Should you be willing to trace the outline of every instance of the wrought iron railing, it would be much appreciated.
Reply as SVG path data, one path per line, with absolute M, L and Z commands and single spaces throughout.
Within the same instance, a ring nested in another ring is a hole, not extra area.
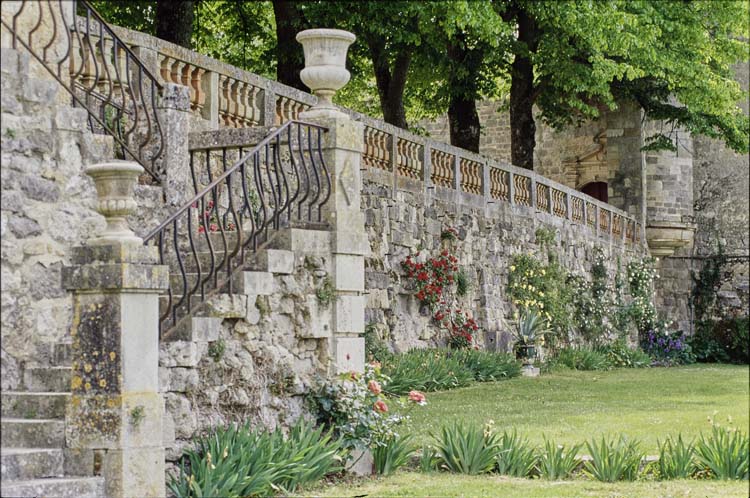
M 163 134 L 157 110 L 157 101 L 163 87 L 142 62 L 93 8 L 84 0 L 21 0 L 19 10 L 12 15 L 3 15 L 2 25 L 12 34 L 12 47 L 22 46 L 71 94 L 74 105 L 87 109 L 91 131 L 110 135 L 114 138 L 118 156 L 139 162 L 154 181 L 159 181 L 161 175 L 158 166 L 163 149 Z
M 222 146 L 191 149 L 190 168 L 196 195 L 145 237 L 145 244 L 158 247 L 161 264 L 169 264 L 173 277 L 169 291 L 162 304 L 160 329 L 164 337 L 180 327 L 185 320 L 212 295 L 221 292 L 232 294 L 234 290 L 233 275 L 246 266 L 248 256 L 269 239 L 269 230 L 277 230 L 295 222 L 320 223 L 323 219 L 323 208 L 331 194 L 331 176 L 322 155 L 322 136 L 326 128 L 313 124 L 290 120 L 254 146 Z

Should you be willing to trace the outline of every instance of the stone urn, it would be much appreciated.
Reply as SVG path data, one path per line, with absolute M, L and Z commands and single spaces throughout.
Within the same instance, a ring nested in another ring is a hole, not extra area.
M 322 116 L 336 114 L 342 114 L 333 106 L 332 97 L 337 91 L 347 84 L 350 78 L 350 72 L 345 68 L 348 48 L 356 39 L 355 35 L 346 31 L 334 29 L 309 29 L 297 34 L 296 39 L 303 47 L 305 62 L 305 66 L 300 75 L 301 79 L 319 99 L 317 104 L 304 114 L 308 117 Z
M 86 168 L 85 173 L 93 178 L 98 196 L 97 211 L 105 217 L 107 224 L 106 228 L 95 238 L 88 240 L 88 245 L 127 244 L 142 244 L 143 240 L 135 235 L 128 225 L 126 218 L 137 209 L 137 204 L 134 198 L 134 189 L 138 178 L 144 171 L 141 165 L 131 161 L 114 160 L 102 163 L 94 164 Z

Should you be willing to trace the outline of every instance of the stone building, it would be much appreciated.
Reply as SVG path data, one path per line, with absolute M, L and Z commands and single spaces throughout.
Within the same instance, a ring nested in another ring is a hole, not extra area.
M 692 180 L 690 156 L 639 155 L 644 130 L 637 109 L 606 115 L 606 122 L 559 134 L 540 129 L 540 170 L 534 174 L 508 164 L 502 119 L 491 112 L 484 155 L 471 154 L 437 139 L 426 139 L 346 109 L 333 109 L 318 98 L 142 33 L 106 25 L 90 12 L 88 20 L 74 15 L 68 2 L 50 3 L 50 9 L 28 8 L 33 2 L 2 2 L 2 224 L 2 494 L 17 496 L 164 496 L 164 472 L 197 434 L 218 424 L 240 420 L 271 427 L 287 425 L 306 412 L 303 396 L 322 378 L 364 367 L 364 324 L 374 324 L 397 350 L 436 343 L 436 330 L 403 281 L 402 263 L 408 254 L 441 250 L 443 230 L 455 227 L 462 242 L 455 253 L 475 284 L 460 303 L 487 333 L 480 342 L 497 348 L 510 307 L 506 294 L 509 262 L 514 255 L 543 253 L 536 235 L 540 228 L 554 229 L 561 264 L 572 272 L 586 272 L 600 250 L 611 267 L 647 256 L 649 249 L 687 251 L 692 235 L 690 184 L 702 194 L 717 187 L 712 174 Z M 720 229 L 734 222 L 727 207 L 708 201 L 695 218 L 699 222 L 720 211 Z M 675 285 L 661 299 L 674 308 L 684 301 Z M 697 141 L 692 155 L 707 154 L 718 145 Z M 739 233 L 726 239 L 748 245 Z

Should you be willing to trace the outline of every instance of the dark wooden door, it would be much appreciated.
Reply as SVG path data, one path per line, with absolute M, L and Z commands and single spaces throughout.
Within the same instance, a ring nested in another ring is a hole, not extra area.
M 580 191 L 596 199 L 604 202 L 608 202 L 608 184 L 605 182 L 592 182 L 585 185 Z

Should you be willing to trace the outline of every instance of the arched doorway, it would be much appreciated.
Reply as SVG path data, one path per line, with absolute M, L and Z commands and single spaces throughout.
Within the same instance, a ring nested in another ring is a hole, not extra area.
M 605 182 L 596 181 L 598 182 L 591 182 L 583 186 L 580 191 L 594 198 L 603 202 L 608 202 L 608 184 Z

